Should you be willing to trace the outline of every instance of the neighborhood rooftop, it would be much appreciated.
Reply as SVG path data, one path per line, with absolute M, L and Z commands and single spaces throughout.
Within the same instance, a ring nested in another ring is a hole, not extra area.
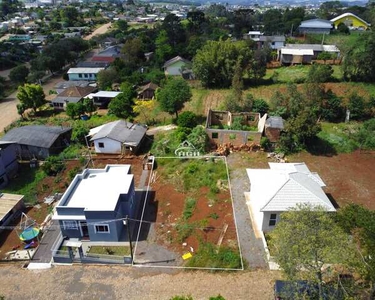
M 4 220 L 2 219 L 16 206 L 18 202 L 22 200 L 25 197 L 22 195 L 13 194 L 1 193 L 0 191 L 0 220 Z
M 119 95 L 120 93 L 121 95 L 121 92 L 111 91 L 100 91 L 96 93 L 92 93 L 87 96 L 88 98 L 99 97 L 106 97 L 113 98 Z
M 32 125 L 25 126 L 12 129 L 3 136 L 0 140 L 3 141 L 9 141 L 17 143 L 23 145 L 27 145 L 39 147 L 44 148 L 49 148 L 61 134 L 67 132 L 71 130 L 71 128 L 55 126 Z
M 123 120 L 119 120 L 109 123 L 105 124 L 101 126 L 91 129 L 88 136 L 92 136 L 91 141 L 106 137 L 120 142 L 125 143 L 131 146 L 137 146 L 143 138 L 145 133 L 147 129 L 142 126 L 138 124 L 134 124 Z
M 61 199 L 58 205 L 59 207 L 82 208 L 87 211 L 114 211 L 121 194 L 126 194 L 128 193 L 133 180 L 133 174 L 130 174 L 130 165 L 108 165 L 103 169 L 85 169 L 82 173 L 77 175 L 72 182 Z M 58 216 L 58 219 L 62 219 L 64 216 Z
M 177 56 L 165 62 L 163 68 L 165 68 L 179 61 L 181 61 L 185 63 L 189 63 L 191 62 L 179 56 Z
M 70 68 L 67 73 L 70 74 L 76 73 L 87 74 L 98 73 L 106 68 Z
M 317 206 L 321 206 L 328 211 L 335 211 L 334 207 L 322 189 L 325 185 L 317 173 L 311 172 L 304 163 L 269 163 L 270 169 L 247 169 L 247 173 L 250 180 L 251 188 L 251 194 L 250 198 L 257 201 L 257 206 L 262 212 L 271 211 L 285 211 L 295 207 L 299 204 L 309 204 Z

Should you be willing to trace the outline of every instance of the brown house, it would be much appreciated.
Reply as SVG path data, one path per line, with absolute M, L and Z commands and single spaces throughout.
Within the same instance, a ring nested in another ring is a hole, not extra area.
M 150 100 L 154 98 L 156 89 L 160 87 L 159 86 L 151 82 L 147 84 L 143 86 L 142 86 L 138 92 L 138 94 L 137 98 L 143 100 Z
M 77 103 L 91 93 L 96 92 L 98 88 L 89 86 L 84 87 L 76 86 L 71 86 L 66 89 L 55 97 L 51 102 L 55 110 L 65 110 L 68 103 Z

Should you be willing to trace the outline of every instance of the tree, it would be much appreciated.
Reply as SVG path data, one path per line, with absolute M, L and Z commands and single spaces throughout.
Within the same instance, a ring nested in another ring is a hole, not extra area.
M 83 101 L 83 108 L 85 113 L 89 113 L 90 117 L 94 111 L 95 112 L 97 108 L 94 104 L 92 99 L 88 98 L 84 98 Z
M 361 146 L 361 148 L 366 149 L 375 149 L 375 119 L 371 119 L 366 121 L 362 124 L 362 125 L 358 133 L 357 134 L 357 138 Z
M 135 105 L 134 99 L 135 93 L 131 86 L 122 84 L 121 89 L 122 93 L 117 96 L 113 99 L 111 101 L 109 104 L 109 109 L 108 113 L 116 116 L 117 117 L 125 119 L 129 118 L 131 119 L 136 116 L 136 113 L 132 110 Z
M 25 84 L 24 86 L 20 86 L 18 89 L 17 97 L 24 106 L 26 108 L 32 108 L 35 113 L 36 109 L 45 103 L 45 95 L 43 89 L 40 85 L 32 84 Z
M 261 114 L 262 115 L 263 115 L 268 112 L 269 108 L 269 106 L 267 102 L 265 100 L 261 99 L 255 99 L 253 102 L 252 110 Z
M 123 32 L 127 31 L 128 27 L 129 27 L 127 22 L 124 20 L 119 20 L 114 23 L 114 27 L 121 31 L 122 32 Z
M 340 33 L 349 35 L 350 33 L 350 31 L 347 25 L 346 24 L 341 22 L 341 23 L 338 24 L 337 29 Z
M 209 144 L 209 139 L 207 134 L 204 128 L 203 127 L 198 125 L 192 131 L 187 137 L 187 139 L 195 148 L 196 149 L 202 153 L 204 153 L 207 151 Z
M 115 69 L 111 68 L 110 69 L 102 70 L 97 74 L 97 82 L 101 90 L 111 90 L 112 84 L 120 81 L 120 77 L 118 73 Z
M 16 105 L 17 109 L 17 113 L 21 116 L 21 119 L 24 119 L 24 113 L 26 110 L 27 109 L 25 105 L 21 103 L 20 103 Z
M 192 96 L 189 84 L 184 79 L 180 78 L 174 78 L 169 80 L 163 88 L 156 91 L 156 98 L 159 103 L 162 110 L 171 114 L 176 114 L 176 118 L 178 119 L 178 112 L 184 107 L 184 103 L 190 100 Z
M 197 117 L 193 112 L 189 111 L 185 111 L 180 114 L 180 115 L 177 122 L 178 126 L 188 128 L 194 128 L 197 124 Z
M 374 211 L 371 211 L 362 206 L 355 204 L 349 204 L 338 211 L 337 217 L 339 225 L 343 228 L 346 233 L 351 235 L 357 247 L 356 251 L 358 251 L 360 255 L 361 260 L 353 260 L 352 264 L 366 282 L 370 284 L 371 293 L 369 299 L 374 300 L 375 298 L 375 261 L 373 258 L 375 255 L 375 238 L 374 234 L 375 228 L 375 215 Z
M 333 70 L 331 66 L 329 65 L 323 65 L 315 64 L 311 66 L 307 75 L 306 82 L 309 83 L 323 83 L 328 82 L 332 80 Z M 321 54 L 325 53 L 327 52 L 323 52 Z M 323 58 L 318 58 L 321 59 L 325 59 Z
M 348 110 L 349 108 L 350 114 L 350 118 L 355 120 L 359 120 L 364 118 L 366 114 L 366 106 L 365 101 L 363 97 L 354 92 L 349 96 Z
M 353 258 L 354 248 L 349 236 L 335 222 L 332 214 L 325 212 L 323 208 L 309 205 L 301 205 L 296 208 L 281 214 L 280 220 L 273 231 L 269 234 L 271 244 L 272 254 L 278 264 L 289 279 L 299 279 L 306 277 L 317 284 L 319 288 L 319 299 L 323 299 L 323 287 L 324 283 L 323 279 L 324 275 L 334 271 L 332 268 L 324 268 L 324 264 L 339 264 L 342 266 L 348 266 L 349 261 Z
M 129 65 L 135 66 L 144 59 L 143 44 L 141 39 L 139 38 L 134 38 L 132 39 L 128 39 L 125 43 L 121 51 L 124 55 L 124 61 Z
M 185 42 L 186 37 L 184 29 L 181 24 L 180 18 L 174 14 L 168 14 L 164 19 L 160 29 L 164 30 L 167 34 L 168 40 L 168 42 L 171 47 L 175 47 L 179 44 Z
M 20 65 L 12 69 L 9 75 L 10 80 L 18 84 L 24 84 L 29 73 L 29 69 L 24 65 Z
M 85 110 L 84 106 L 82 102 L 77 102 L 79 103 L 68 103 L 66 107 L 66 113 L 70 118 L 75 119 L 76 117 L 80 117 L 83 113 L 84 115 Z
M 252 67 L 250 62 L 253 54 L 248 45 L 243 41 L 234 43 L 230 41 L 208 41 L 202 49 L 198 50 L 196 55 L 193 60 L 193 70 L 195 75 L 202 83 L 206 87 L 218 87 L 222 88 L 231 86 L 237 64 L 239 64 L 244 72 L 248 72 Z M 240 58 L 242 61 L 238 62 Z
M 165 30 L 161 30 L 158 35 L 155 41 L 155 47 L 156 45 L 155 53 L 156 59 L 159 64 L 163 63 L 165 60 L 171 57 L 173 53 L 173 49 L 172 48 L 168 43 L 168 38 L 167 33 Z

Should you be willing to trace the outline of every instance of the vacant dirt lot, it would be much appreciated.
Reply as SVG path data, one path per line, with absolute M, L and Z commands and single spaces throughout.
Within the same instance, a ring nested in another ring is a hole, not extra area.
M 0 269 L 0 294 L 5 296 L 6 300 L 17 299 L 75 299 L 96 299 L 167 300 L 176 295 L 190 295 L 196 300 L 208 300 L 210 296 L 216 296 L 220 294 L 228 300 L 247 300 L 272 299 L 272 284 L 280 273 L 267 271 L 220 273 L 196 272 L 191 271 L 169 274 L 160 272 L 155 269 L 101 266 L 77 266 L 55 267 L 49 270 L 39 271 L 32 271 L 22 270 L 20 265 L 7 266 L 3 265 Z
M 363 205 L 370 209 L 375 210 L 375 202 L 374 198 L 375 192 L 375 152 L 363 152 L 357 151 L 353 153 L 341 154 L 330 156 L 316 156 L 305 152 L 286 157 L 289 162 L 305 162 L 311 171 L 317 172 L 326 184 L 325 192 L 328 194 L 337 202 L 338 206 L 343 206 L 350 203 L 355 203 Z M 237 153 L 233 154 L 242 158 L 237 160 L 237 164 L 233 165 L 232 168 L 268 168 L 266 154 L 262 152 L 256 153 Z

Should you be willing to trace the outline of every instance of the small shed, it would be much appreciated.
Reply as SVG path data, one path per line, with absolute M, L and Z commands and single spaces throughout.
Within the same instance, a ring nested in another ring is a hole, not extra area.
M 284 128 L 284 121 L 282 117 L 276 116 L 272 116 L 267 119 L 265 125 L 265 134 L 271 143 L 275 143 L 279 141 L 281 132 Z
M 24 201 L 23 200 L 24 196 L 15 194 L 0 193 L 0 226 L 4 226 L 8 225 L 11 221 L 19 217 L 22 211 L 25 207 Z M 1 233 L 2 229 L 0 229 Z
M 154 98 L 156 89 L 160 87 L 159 86 L 151 82 L 141 87 L 140 87 L 137 98 L 143 100 L 150 100 Z
M 71 136 L 72 128 L 66 127 L 35 125 L 29 125 L 12 129 L 3 136 L 0 141 L 5 141 L 12 142 L 15 144 L 17 156 L 21 159 L 30 159 L 35 158 L 40 159 L 44 159 L 51 155 L 58 154 L 69 145 Z

